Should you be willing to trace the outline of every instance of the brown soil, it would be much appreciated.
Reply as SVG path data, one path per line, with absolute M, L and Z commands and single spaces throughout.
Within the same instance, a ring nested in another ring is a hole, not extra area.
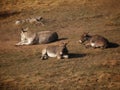
M 2 0 L 0 3 L 0 90 L 59 90 L 120 90 L 120 46 L 119 48 L 120 40 L 120 0 Z M 59 36 L 61 40 L 50 44 L 57 44 L 61 42 L 61 41 L 65 41 L 69 40 L 68 48 L 70 54 L 70 58 L 68 59 L 57 60 L 56 58 L 50 58 L 47 60 L 40 60 L 41 52 L 42 48 L 49 44 L 42 45 L 38 45 L 24 46 L 16 47 L 15 45 L 20 39 L 20 29 L 22 28 L 29 27 L 30 30 L 35 31 L 40 31 L 49 30 L 58 32 Z M 89 48 L 87 49 L 82 45 L 78 43 L 80 36 L 83 32 L 89 32 L 92 34 L 99 34 L 107 38 L 111 43 L 110 47 L 104 50 L 98 49 Z M 24 24 L 20 26 L 15 26 L 15 21 L 19 19 L 25 19 L 31 17 L 35 17 L 38 16 L 43 16 L 43 23 L 46 25 L 44 26 L 32 24 Z

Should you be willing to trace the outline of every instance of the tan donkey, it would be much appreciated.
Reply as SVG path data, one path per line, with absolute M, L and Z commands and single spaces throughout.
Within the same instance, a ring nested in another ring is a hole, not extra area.
M 42 50 L 42 54 L 41 59 L 44 60 L 48 58 L 49 57 L 57 57 L 57 59 L 67 58 L 65 59 L 69 58 L 67 46 L 68 43 L 62 42 L 64 43 L 62 43 L 58 45 L 52 45 L 48 46 Z
M 27 27 L 26 29 L 22 29 L 21 32 L 21 41 L 15 45 L 18 45 L 16 46 L 23 45 L 27 45 L 40 44 L 46 44 L 51 42 L 59 40 L 58 39 L 58 34 L 56 32 L 48 31 L 34 32 L 30 32 Z
M 108 41 L 107 39 L 102 36 L 98 35 L 89 35 L 88 33 L 84 33 L 84 35 L 83 33 L 79 41 L 81 44 L 85 44 L 86 47 L 90 47 L 88 46 L 95 48 L 103 48 L 103 49 L 108 47 L 109 42 Z

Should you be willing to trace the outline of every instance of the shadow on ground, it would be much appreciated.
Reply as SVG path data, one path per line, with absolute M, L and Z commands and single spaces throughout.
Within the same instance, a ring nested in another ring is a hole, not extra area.
M 109 44 L 109 48 L 116 48 L 120 46 L 120 45 L 116 43 L 110 42 Z
M 69 39 L 67 38 L 62 38 L 58 39 L 58 41 L 65 40 Z
M 70 58 L 78 58 L 85 57 L 87 55 L 85 54 L 81 54 L 75 53 L 71 53 L 69 54 Z
M 0 14 L 0 19 L 1 19 L 4 18 L 2 19 L 15 15 L 20 14 L 20 12 L 16 11 L 1 11 Z

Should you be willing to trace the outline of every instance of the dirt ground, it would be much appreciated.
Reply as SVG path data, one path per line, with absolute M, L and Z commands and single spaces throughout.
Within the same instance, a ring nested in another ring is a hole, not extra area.
M 1 0 L 0 3 L 0 90 L 120 90 L 120 46 L 119 48 L 120 42 L 120 0 Z M 58 44 L 63 41 L 70 41 L 68 45 L 69 52 L 70 58 L 66 59 L 57 60 L 56 58 L 50 58 L 47 60 L 40 60 L 41 52 L 42 48 L 48 45 L 48 44 L 43 45 L 39 45 L 23 46 L 16 47 L 15 44 L 20 41 L 20 32 L 21 28 L 25 28 L 28 27 L 32 31 L 46 31 L 44 30 L 56 31 L 59 35 L 60 40 L 49 44 L 51 44 Z M 78 41 L 83 32 L 88 32 L 91 34 L 98 34 L 103 36 L 107 38 L 111 43 L 110 47 L 104 50 L 100 49 L 86 48 L 82 45 L 78 43 Z M 20 19 L 24 19 L 32 17 L 36 17 L 38 16 L 42 16 L 44 25 L 29 24 L 25 23 L 25 24 L 19 26 L 15 25 L 15 21 Z

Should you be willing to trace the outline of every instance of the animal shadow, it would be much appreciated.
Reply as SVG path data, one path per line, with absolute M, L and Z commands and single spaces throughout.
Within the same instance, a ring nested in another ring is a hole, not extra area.
M 65 40 L 69 39 L 67 38 L 62 38 L 58 39 L 58 41 Z
M 110 42 L 108 48 L 116 48 L 120 46 L 120 45 L 116 43 Z
M 1 18 L 5 18 L 18 14 L 20 14 L 20 12 L 14 11 L 2 11 L 4 12 L 0 12 L 0 20 Z
M 86 54 L 82 54 L 74 53 L 69 53 L 69 58 L 80 58 L 86 56 Z

